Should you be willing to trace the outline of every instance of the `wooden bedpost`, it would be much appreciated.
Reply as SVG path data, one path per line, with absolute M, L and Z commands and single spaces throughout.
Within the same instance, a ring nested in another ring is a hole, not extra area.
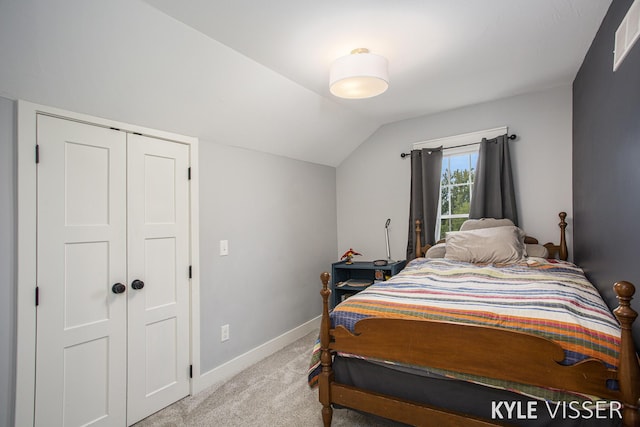
M 567 224 L 565 221 L 567 215 L 566 212 L 560 212 L 559 215 L 561 221 L 559 225 L 561 231 L 560 234 L 560 238 L 559 259 L 566 261 L 568 258 L 568 250 L 566 242 L 566 234 L 565 230 L 567 226 Z
M 318 382 L 319 388 L 319 400 L 323 406 L 322 411 L 322 415 L 324 426 L 329 427 L 332 419 L 331 394 L 331 385 L 334 376 L 332 368 L 332 357 L 329 349 L 331 322 L 329 314 L 329 298 L 331 291 L 328 287 L 330 276 L 329 272 L 323 272 L 320 277 L 322 282 L 322 289 L 320 293 L 322 297 L 323 303 L 320 334 L 321 354 L 321 365 L 322 367 Z
M 543 245 L 549 250 L 549 258 L 557 258 L 564 261 L 568 261 L 568 250 L 566 240 L 566 230 L 567 224 L 565 220 L 567 215 L 566 212 L 559 212 L 560 222 L 558 225 L 560 229 L 560 243 L 556 245 L 550 242 Z M 533 242 L 525 240 L 525 243 L 537 243 L 537 241 Z
M 619 306 L 613 311 L 621 326 L 621 340 L 620 357 L 618 371 L 618 379 L 624 407 L 623 410 L 623 425 L 628 427 L 635 426 L 640 426 L 639 399 L 640 401 L 640 367 L 633 340 L 632 331 L 632 326 L 634 321 L 638 315 L 631 307 L 630 303 L 635 291 L 634 285 L 625 281 L 621 281 L 614 284 L 614 290 L 619 301 Z
M 426 253 L 426 249 L 422 247 L 421 242 L 421 221 L 416 219 L 415 224 L 415 233 L 416 239 L 415 250 L 415 254 L 416 258 L 418 257 L 422 257 Z

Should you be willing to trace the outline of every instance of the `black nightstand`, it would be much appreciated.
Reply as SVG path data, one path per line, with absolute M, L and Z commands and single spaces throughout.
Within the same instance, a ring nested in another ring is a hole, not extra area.
M 368 286 L 351 286 L 347 284 L 339 286 L 341 283 L 351 279 L 359 281 L 368 281 L 372 282 L 386 280 L 399 272 L 407 265 L 405 260 L 391 262 L 385 266 L 374 266 L 372 262 L 355 262 L 346 265 L 346 261 L 337 262 L 332 264 L 331 289 L 332 293 L 331 304 L 331 310 L 339 303 L 350 296 L 363 290 Z

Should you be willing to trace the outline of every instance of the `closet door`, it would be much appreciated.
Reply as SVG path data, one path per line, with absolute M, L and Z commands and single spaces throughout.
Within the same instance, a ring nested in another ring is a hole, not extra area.
M 37 173 L 37 279 L 38 289 L 35 426 L 124 425 L 126 410 L 126 292 L 122 293 L 126 280 L 126 134 L 105 128 L 44 116 L 37 116 L 37 135 L 41 159 Z
M 130 425 L 189 394 L 189 306 L 190 291 L 189 268 L 190 251 L 189 232 L 189 147 L 183 144 L 136 135 L 128 134 L 128 223 L 129 231 L 128 248 L 129 252 L 128 359 L 128 408 L 127 421 Z

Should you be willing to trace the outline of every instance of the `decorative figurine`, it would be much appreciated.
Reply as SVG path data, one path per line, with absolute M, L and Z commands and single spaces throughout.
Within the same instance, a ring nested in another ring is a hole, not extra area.
M 349 250 L 344 253 L 340 259 L 342 259 L 340 260 L 346 259 L 346 264 L 351 264 L 353 263 L 352 258 L 357 255 L 359 256 L 362 255 L 351 248 Z

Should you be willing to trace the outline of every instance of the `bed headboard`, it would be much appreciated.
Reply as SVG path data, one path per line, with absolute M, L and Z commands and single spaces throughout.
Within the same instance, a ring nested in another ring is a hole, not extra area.
M 568 250 L 566 240 L 566 228 L 567 224 L 565 220 L 567 215 L 566 212 L 559 212 L 560 223 L 558 225 L 560 229 L 560 243 L 556 245 L 550 242 L 543 245 L 547 248 L 550 258 L 557 258 L 566 261 L 568 258 Z
M 560 221 L 559 225 L 560 231 L 560 243 L 556 245 L 556 244 L 549 242 L 543 245 L 548 249 L 550 259 L 551 258 L 556 258 L 567 261 L 568 257 L 568 250 L 566 242 L 566 228 L 567 224 L 565 220 L 567 215 L 565 212 L 560 212 L 559 215 Z M 422 246 L 421 241 L 421 234 L 422 232 L 420 220 L 416 220 L 415 224 L 416 244 L 416 257 L 424 256 L 431 245 Z M 525 236 L 525 243 L 532 244 L 538 244 L 539 242 L 536 238 L 529 236 Z M 441 240 L 436 243 L 443 243 L 445 240 Z

